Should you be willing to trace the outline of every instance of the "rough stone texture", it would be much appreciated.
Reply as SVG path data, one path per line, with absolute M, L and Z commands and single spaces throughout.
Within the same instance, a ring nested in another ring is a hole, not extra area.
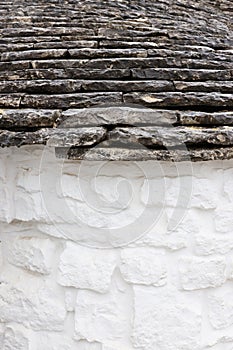
M 34 144 L 47 144 L 50 146 L 64 146 L 68 147 L 75 146 L 90 146 L 100 141 L 104 138 L 106 134 L 106 129 L 99 127 L 92 127 L 94 128 L 70 129 L 51 129 L 47 128 L 41 129 L 37 131 L 27 132 L 19 132 L 4 130 L 0 130 L 0 141 L 3 147 L 17 146 L 18 147 L 25 145 Z
M 201 313 L 200 308 L 196 300 L 192 300 L 192 296 L 187 297 L 177 291 L 174 291 L 171 287 L 170 291 L 165 287 L 157 289 L 147 289 L 144 287 L 134 286 L 134 302 L 135 312 L 133 336 L 133 343 L 136 348 L 151 350 L 158 348 L 162 350 L 189 349 L 191 350 L 200 348 Z
M 5 330 L 4 339 L 2 343 L 3 347 L 1 348 L 4 350 L 29 350 L 29 338 L 30 334 L 28 334 L 29 332 L 19 325 L 16 325 L 12 326 L 7 326 Z
M 3 194 L 0 199 L 0 310 L 0 348 L 6 350 L 118 350 L 151 349 L 188 350 L 231 350 L 233 345 L 232 331 L 233 325 L 231 296 L 233 275 L 232 212 L 232 161 L 186 162 L 176 163 L 159 161 L 127 162 L 64 161 L 55 157 L 53 146 L 47 154 L 47 147 L 34 145 L 0 150 L 0 181 Z
M 163 125 L 176 123 L 178 121 L 177 116 L 177 112 L 168 110 L 155 110 L 144 108 L 120 107 L 109 107 L 81 109 L 69 109 L 63 112 L 61 118 L 61 125 L 63 128 L 68 127 L 79 127 L 85 125 L 89 126 L 92 125 L 98 126 L 99 125 L 109 125 L 107 124 L 116 125 L 120 124 L 139 125 Z
M 42 127 L 51 127 L 55 125 L 58 118 L 59 118 L 60 114 L 59 110 L 42 110 L 24 109 L 14 110 L 6 109 L 0 111 L 0 128 L 20 128 L 27 127 L 25 128 L 35 127 L 35 125 Z
M 164 262 L 165 258 L 161 255 L 156 255 L 156 251 L 147 249 L 139 248 L 124 249 L 120 257 L 122 262 L 120 268 L 122 274 L 124 279 L 129 283 L 138 284 L 160 286 L 166 284 L 167 271 L 166 266 Z
M 220 233 L 227 233 L 232 234 L 233 220 L 232 213 L 233 207 L 232 203 L 226 203 L 223 208 L 223 206 L 219 205 L 215 213 L 215 218 L 216 230 Z
M 22 237 L 15 240 L 10 248 L 9 252 L 8 259 L 12 264 L 26 269 L 27 270 L 35 272 L 42 274 L 48 274 L 51 272 L 53 259 L 53 252 L 55 247 L 52 242 L 48 239 L 40 239 L 26 236 L 28 237 Z
M 233 325 L 233 305 L 231 296 L 229 292 L 217 292 L 215 293 L 211 293 L 209 296 L 208 300 L 209 318 L 212 325 L 215 329 L 223 329 L 229 327 Z
M 50 288 L 42 287 L 38 288 L 37 284 L 32 285 L 28 285 L 34 281 L 30 281 L 24 286 L 16 286 L 15 282 L 11 280 L 11 283 L 3 282 L 0 287 L 0 301 L 1 311 L 0 322 L 6 323 L 13 322 L 23 324 L 27 327 L 35 330 L 56 331 L 62 331 L 64 327 L 64 322 L 66 314 L 64 306 L 59 299 L 59 292 L 54 293 L 54 291 Z
M 225 127 L 232 126 L 233 98 L 232 27 L 231 5 L 230 0 L 198 2 L 190 0 L 189 7 L 185 0 L 177 2 L 142 0 L 94 3 L 87 0 L 83 2 L 68 0 L 65 7 L 57 0 L 52 0 L 51 6 L 44 1 L 38 5 L 25 0 L 21 3 L 8 2 L 0 4 L 0 33 L 1 37 L 0 54 L 0 106 L 3 110 L 0 115 L 0 134 L 9 131 L 18 133 L 19 139 L 23 138 L 23 142 L 13 141 L 8 144 L 20 146 L 32 143 L 32 135 L 28 131 L 43 132 L 43 127 L 56 128 L 63 123 L 67 127 L 98 126 L 105 125 L 108 138 L 113 135 L 118 143 L 133 136 L 135 143 L 135 151 L 129 150 L 127 146 L 117 152 L 113 144 L 87 158 L 97 160 L 138 160 L 157 159 L 177 161 L 187 160 L 187 155 L 180 152 L 180 144 L 188 149 L 188 156 L 191 161 L 221 159 L 229 159 L 233 158 L 232 143 L 232 130 Z M 82 159 L 89 152 L 73 141 L 71 146 L 80 148 L 69 157 L 66 149 L 64 158 Z M 156 133 L 157 127 L 165 124 L 174 125 L 172 135 L 165 129 L 159 142 Z M 168 135 L 174 141 L 174 133 L 180 142 L 169 142 L 174 148 L 170 154 L 161 148 L 161 144 L 166 145 Z M 141 125 L 154 127 L 151 131 L 134 128 Z M 154 148 L 153 150 L 139 150 L 141 143 Z M 0 138 L 0 147 L 6 147 L 5 137 Z M 33 142 L 40 144 L 41 140 L 36 137 Z M 127 127 L 121 133 L 117 127 Z M 96 144 L 87 145 L 92 151 Z M 65 130 L 69 139 L 69 130 Z M 59 113 L 59 124 L 57 119 Z
M 94 148 L 66 148 L 58 147 L 55 151 L 57 157 L 66 159 L 75 160 L 100 161 L 146 161 L 150 160 L 179 162 L 188 161 L 198 162 L 202 161 L 225 160 L 230 160 L 233 156 L 233 151 L 232 147 L 227 147 L 204 149 L 196 149 L 174 150 L 173 148 L 169 150 L 157 150 L 141 148 L 137 149 L 134 148 L 135 144 L 129 143 L 127 147 L 121 144 L 116 147 L 103 147 L 99 146 Z
M 115 342 L 124 337 L 124 334 L 127 329 L 127 315 L 125 312 L 126 309 L 120 295 L 121 291 L 113 290 L 105 296 L 95 294 L 89 291 L 80 291 L 78 292 L 75 310 L 75 333 L 74 335 L 76 340 L 86 339 L 89 343 L 94 341 L 106 343 L 111 342 Z
M 207 259 L 199 258 L 183 257 L 180 263 L 180 273 L 181 283 L 184 290 L 195 290 L 212 287 L 216 287 L 221 286 L 225 282 L 226 278 L 225 274 L 226 264 L 224 258 L 211 258 Z
M 105 293 L 109 290 L 111 282 L 111 278 L 114 269 L 116 265 L 115 255 L 109 251 L 103 252 L 99 250 L 89 249 L 85 247 L 76 245 L 69 242 L 66 244 L 66 248 L 61 256 L 61 259 L 59 267 L 59 272 L 58 281 L 61 285 L 66 286 L 71 286 L 82 289 L 88 289 L 96 291 L 96 292 Z
M 0 146 L 23 146 L 0 150 L 0 235 L 2 260 L 0 266 L 0 349 L 8 350 L 233 350 L 232 301 L 232 230 L 233 224 L 232 163 L 233 153 L 232 142 L 232 0 L 130 1 L 48 0 L 8 0 L 0 2 L 0 107 Z M 129 134 L 141 133 L 144 127 L 165 128 L 164 138 L 169 137 L 167 125 L 181 141 L 177 147 L 167 150 L 157 144 L 157 137 L 146 134 L 142 144 L 135 142 L 128 145 L 118 136 L 115 143 L 105 142 L 112 134 L 129 129 Z M 156 179 L 169 179 L 165 198 L 159 198 Z M 148 177 L 152 181 L 151 196 L 147 202 L 145 181 Z M 57 146 L 62 147 L 56 152 L 65 158 L 56 160 L 54 150 Z M 35 145 L 53 143 L 50 149 Z M 45 255 L 37 260 L 35 253 L 42 251 Z M 179 191 L 177 179 L 181 180 L 183 191 Z M 66 265 L 66 276 L 58 269 Z M 59 283 L 60 279 L 69 277 L 68 283 Z M 167 283 L 162 276 L 166 265 Z M 190 160 L 207 162 L 190 164 Z
M 158 127 L 126 128 L 117 128 L 110 132 L 109 137 L 112 140 L 119 140 L 137 143 L 141 144 L 145 146 L 162 146 L 166 147 L 183 146 L 183 147 L 193 145 L 197 146 L 201 144 L 218 145 L 224 145 L 228 146 L 233 144 L 233 130 L 230 126 L 226 126 L 218 129 L 187 127 L 175 127 L 177 128 L 169 127 Z
M 195 250 L 198 255 L 202 255 L 205 256 L 215 254 L 219 254 L 223 255 L 228 253 L 232 251 L 233 249 L 233 240 L 232 233 L 222 235 L 217 233 L 214 235 L 210 233 L 203 232 L 197 235 L 196 234 L 195 246 Z

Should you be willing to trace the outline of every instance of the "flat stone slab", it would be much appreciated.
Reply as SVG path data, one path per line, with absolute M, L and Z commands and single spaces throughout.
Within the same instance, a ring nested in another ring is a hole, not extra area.
M 214 1 L 210 0 L 148 1 L 80 1 L 66 0 L 66 6 L 59 0 L 34 2 L 28 1 L 0 1 L 0 147 L 42 144 L 69 151 L 68 158 L 77 159 L 143 160 L 151 159 L 179 161 L 187 158 L 193 160 L 228 159 L 233 157 L 233 92 L 232 7 L 229 0 Z
M 47 145 L 54 147 L 64 146 L 68 147 L 75 146 L 92 146 L 100 142 L 105 138 L 106 134 L 106 129 L 99 127 L 94 127 L 92 128 L 70 129 L 60 129 L 44 128 L 37 131 L 31 132 L 17 132 L 6 130 L 0 130 L 0 141 L 1 147 L 5 147 L 14 146 L 20 147 L 24 145 L 42 144 Z
M 84 149 L 76 148 L 69 148 L 56 148 L 56 156 L 60 158 L 72 160 L 101 161 L 149 161 L 147 160 L 164 161 L 178 162 L 185 161 L 194 161 L 192 162 L 203 161 L 233 159 L 233 147 L 223 148 L 208 149 L 200 148 L 202 149 L 172 150 L 156 150 L 140 149 L 116 148 L 106 148 L 96 147 L 92 149 L 88 148 Z

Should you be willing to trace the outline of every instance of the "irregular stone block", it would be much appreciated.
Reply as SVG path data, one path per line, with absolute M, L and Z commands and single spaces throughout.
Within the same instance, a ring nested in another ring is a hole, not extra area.
M 36 238 L 32 237 L 28 237 L 24 236 L 26 237 L 21 237 L 17 239 L 13 242 L 12 246 L 8 247 L 9 251 L 8 260 L 14 265 L 21 267 L 30 271 L 36 272 L 42 274 L 48 274 L 51 272 L 53 260 L 53 254 L 55 246 L 49 239 Z
M 214 129 L 203 127 L 191 127 L 187 126 L 167 127 L 146 126 L 144 127 L 136 127 L 132 128 L 126 127 L 118 127 L 109 132 L 109 139 L 113 141 L 120 140 L 123 142 L 139 143 L 145 146 L 155 147 L 156 146 L 162 146 L 167 148 L 177 146 L 183 146 L 183 151 L 187 150 L 186 146 L 198 146 L 198 144 L 222 145 L 233 145 L 233 127 L 219 127 Z
M 75 310 L 75 329 L 74 338 L 77 340 L 85 339 L 89 342 L 102 342 L 104 343 L 117 341 L 122 338 L 127 328 L 127 317 L 125 313 L 125 309 L 124 302 L 126 302 L 124 293 L 115 290 L 103 295 L 94 293 L 90 291 L 80 291 L 78 292 Z
M 38 286 L 29 283 L 29 280 L 28 283 L 24 288 L 5 282 L 0 284 L 0 304 L 1 310 L 0 321 L 5 323 L 12 322 L 22 324 L 26 327 L 34 330 L 57 331 L 62 331 L 64 328 L 64 324 L 66 313 L 63 300 L 61 300 L 59 292 L 45 286 L 38 288 Z
M 106 133 L 105 129 L 101 127 L 92 127 L 94 128 L 68 129 L 54 129 L 44 128 L 34 132 L 17 132 L 5 130 L 0 130 L 0 144 L 4 147 L 15 146 L 19 147 L 24 145 L 35 144 L 46 144 L 54 147 L 61 146 L 65 146 L 69 147 L 77 145 L 84 146 L 90 146 L 101 141 L 105 137 Z
M 195 290 L 213 287 L 218 287 L 222 285 L 226 280 L 226 272 L 225 274 L 226 266 L 226 262 L 224 258 L 215 257 L 211 258 L 186 257 L 185 257 L 180 260 L 180 268 L 179 266 L 180 273 L 181 285 L 184 290 Z
M 59 118 L 60 114 L 59 110 L 46 110 L 40 109 L 42 110 L 30 109 L 17 109 L 19 110 L 11 109 L 2 109 L 0 112 L 0 128 L 15 128 L 20 127 L 18 128 L 24 127 L 28 128 L 32 127 L 51 127 L 55 125 L 57 119 Z
M 33 50 L 10 52 L 6 52 L 1 55 L 1 61 L 9 61 L 22 60 L 41 59 L 56 58 L 60 58 L 65 56 L 67 52 L 67 50 L 61 49 L 51 49 L 49 50 Z
M 95 125 L 115 125 L 119 124 L 142 125 L 151 125 L 149 124 L 157 125 L 161 125 L 172 124 L 177 122 L 176 111 L 164 110 L 156 110 L 144 108 L 136 108 L 124 106 L 117 106 L 113 107 L 99 107 L 93 108 L 71 109 L 62 112 L 61 122 L 60 127 L 64 128 L 69 127 L 78 127 L 88 125 L 88 126 Z
M 214 219 L 217 232 L 222 233 L 227 233 L 232 234 L 233 228 L 233 205 L 231 204 L 226 204 L 223 206 L 218 206 L 218 207 L 215 211 Z
M 233 238 L 231 232 L 230 234 L 218 235 L 220 234 L 209 233 L 209 234 L 205 232 L 206 233 L 199 233 L 195 238 L 195 250 L 196 254 L 201 255 L 205 255 L 220 254 L 224 255 L 230 252 L 233 248 Z
M 208 301 L 209 319 L 211 323 L 212 326 L 216 329 L 224 329 L 229 327 L 233 325 L 233 304 L 230 292 L 218 291 L 219 292 L 211 293 L 208 297 Z
M 49 105 L 51 109 L 52 108 L 56 108 L 60 109 L 65 108 L 79 107 L 81 108 L 86 107 L 90 107 L 95 105 L 99 105 L 107 103 L 111 104 L 112 103 L 121 103 L 122 99 L 121 98 L 122 93 L 118 92 L 108 93 L 101 92 L 99 93 L 81 93 L 53 95 L 27 95 L 23 96 L 20 103 L 22 107 L 31 108 L 48 108 Z M 16 103 L 15 100 L 9 99 L 9 97 L 4 97 L 6 98 L 0 96 L 0 105 L 5 106 L 12 106 L 12 104 Z
M 121 262 L 120 269 L 122 274 L 125 281 L 130 283 L 147 285 L 160 286 L 166 284 L 167 274 L 166 262 L 163 255 L 159 254 L 155 250 L 147 248 L 130 248 L 128 249 L 124 249 L 121 253 Z
M 179 349 L 196 350 L 200 348 L 201 316 L 201 308 L 200 303 L 195 300 L 192 295 L 185 295 L 174 289 L 165 287 L 159 288 L 151 288 L 139 286 L 134 286 L 134 317 L 133 334 L 132 338 L 134 347 L 146 350 L 153 350 L 157 348 L 163 350 L 172 350 Z
M 90 289 L 102 293 L 106 293 L 110 287 L 112 274 L 116 265 L 116 259 L 113 251 L 104 251 L 87 248 L 67 241 L 65 251 L 62 253 L 59 268 L 58 282 L 64 286 L 70 286 L 83 289 Z

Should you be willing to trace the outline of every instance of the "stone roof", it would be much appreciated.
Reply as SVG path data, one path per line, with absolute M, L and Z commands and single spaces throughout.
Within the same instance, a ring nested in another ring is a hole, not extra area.
M 1 54 L 0 71 L 0 147 L 42 144 L 54 145 L 58 156 L 75 159 L 130 159 L 193 160 L 228 159 L 233 157 L 233 16 L 233 0 L 107 0 L 103 1 L 83 0 L 0 0 L 0 50 Z

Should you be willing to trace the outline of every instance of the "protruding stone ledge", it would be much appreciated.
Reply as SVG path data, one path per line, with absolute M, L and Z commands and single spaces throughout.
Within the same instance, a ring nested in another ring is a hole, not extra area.
M 14 146 L 20 147 L 24 145 L 42 144 L 47 145 L 54 147 L 68 147 L 77 146 L 81 147 L 86 146 L 90 147 L 102 141 L 106 136 L 106 130 L 101 127 L 95 127 L 91 128 L 71 129 L 52 129 L 46 128 L 33 132 L 15 132 L 7 130 L 0 130 L 0 143 L 1 147 L 5 147 Z
M 8 52 L 2 53 L 1 57 L 1 61 L 12 61 L 19 60 L 38 59 L 58 58 L 61 58 L 65 56 L 68 50 L 64 49 L 50 49 L 48 50 L 30 50 L 24 51 Z
M 61 116 L 61 112 L 59 110 L 35 109 L 0 109 L 0 128 L 9 129 L 26 128 L 50 127 L 56 126 L 56 120 Z
M 120 128 L 116 128 L 109 132 L 108 136 L 110 140 L 115 141 L 120 141 L 136 142 L 145 146 L 154 147 L 158 146 L 169 147 L 191 145 L 195 147 L 203 144 L 210 145 L 226 146 L 233 145 L 233 127 L 204 128 L 205 127 L 193 127 L 180 126 L 176 127 L 145 127 L 137 128 L 139 127 L 128 128 L 124 127 Z
M 205 108 L 210 107 L 219 107 L 223 109 L 225 107 L 229 107 L 233 108 L 233 94 L 225 94 L 214 92 L 210 93 L 192 92 L 188 92 L 184 93 L 180 92 L 151 93 L 150 93 L 134 92 L 133 93 L 123 94 L 123 101 L 126 103 L 135 103 L 150 107 L 161 107 L 165 108 L 174 107 L 178 108 L 181 107 L 188 107 L 190 108 L 198 106 L 201 108 L 205 105 Z
M 73 127 L 88 126 L 92 125 L 96 126 L 103 125 L 110 126 L 122 124 L 135 126 L 136 125 L 162 125 L 173 124 L 177 122 L 177 112 L 170 110 L 155 110 L 148 108 L 139 108 L 124 106 L 118 106 L 114 107 L 101 107 L 93 108 L 73 109 L 69 109 L 63 112 L 61 118 L 61 124 L 63 128 L 68 127 Z
M 233 159 L 233 147 L 224 148 L 204 149 L 171 150 L 157 150 L 139 149 L 117 148 L 104 148 L 96 147 L 94 148 L 69 148 L 56 148 L 55 152 L 57 157 L 60 158 L 72 160 L 101 161 L 146 161 L 150 160 L 163 161 L 179 162 L 184 161 L 191 161 L 195 162 L 199 161 L 222 160 Z

